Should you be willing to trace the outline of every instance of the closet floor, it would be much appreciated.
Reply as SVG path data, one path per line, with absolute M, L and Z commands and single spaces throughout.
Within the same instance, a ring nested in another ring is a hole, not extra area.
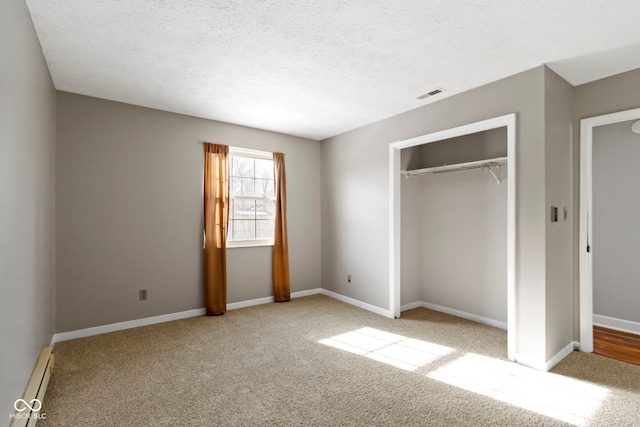
M 593 332 L 594 353 L 611 358 L 638 365 L 640 365 L 640 335 L 633 334 L 605 328 L 594 325 Z

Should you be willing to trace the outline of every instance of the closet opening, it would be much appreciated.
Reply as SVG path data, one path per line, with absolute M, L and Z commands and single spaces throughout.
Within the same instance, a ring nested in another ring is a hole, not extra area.
M 515 119 L 515 114 L 510 114 L 389 144 L 390 164 L 390 311 L 395 318 L 400 317 L 402 310 L 421 306 L 445 312 L 507 330 L 507 358 L 515 361 L 516 301 L 515 276 Z

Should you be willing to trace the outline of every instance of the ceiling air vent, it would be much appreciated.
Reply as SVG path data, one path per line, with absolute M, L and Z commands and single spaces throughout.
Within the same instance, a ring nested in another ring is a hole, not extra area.
M 435 95 L 442 93 L 445 90 L 441 88 L 438 88 L 436 89 L 424 94 L 417 97 L 418 100 L 422 100 Z

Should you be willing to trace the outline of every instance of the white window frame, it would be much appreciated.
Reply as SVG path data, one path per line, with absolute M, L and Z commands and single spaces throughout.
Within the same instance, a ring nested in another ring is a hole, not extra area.
M 273 160 L 273 153 L 271 152 L 257 150 L 230 146 L 229 149 L 229 156 L 246 157 L 260 159 Z M 226 246 L 228 248 L 244 248 L 249 247 L 274 246 L 274 239 L 246 240 L 234 241 L 229 239 L 229 233 L 232 227 L 228 227 L 227 241 Z M 234 199 L 244 199 L 253 200 L 258 199 L 271 200 L 275 200 L 275 193 L 273 198 L 261 198 L 246 196 L 231 196 L 231 193 L 229 196 L 229 203 L 232 204 Z M 232 221 L 230 217 L 228 221 Z M 229 169 L 229 174 L 232 172 Z M 231 179 L 229 175 L 229 181 Z

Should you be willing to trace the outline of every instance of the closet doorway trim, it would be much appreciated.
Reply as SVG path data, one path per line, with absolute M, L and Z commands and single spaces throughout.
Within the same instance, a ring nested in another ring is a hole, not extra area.
M 507 127 L 507 186 L 507 311 L 508 359 L 515 362 L 516 328 L 516 212 L 516 113 L 501 116 L 404 140 L 389 144 L 389 222 L 390 233 L 389 246 L 389 290 L 390 312 L 394 318 L 400 318 L 401 286 L 401 264 L 400 260 L 401 236 L 401 167 L 401 150 L 407 148 L 503 127 Z

